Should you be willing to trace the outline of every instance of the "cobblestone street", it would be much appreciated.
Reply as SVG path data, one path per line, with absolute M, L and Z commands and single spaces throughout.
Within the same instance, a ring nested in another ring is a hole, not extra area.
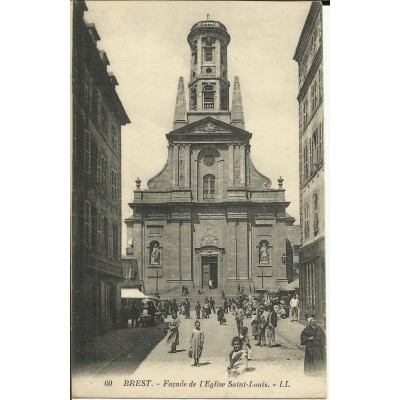
M 318 384 L 318 379 L 304 376 L 303 369 L 304 351 L 299 344 L 300 332 L 304 327 L 297 322 L 292 322 L 288 319 L 279 320 L 276 335 L 277 346 L 272 348 L 255 346 L 256 342 L 251 335 L 250 317 L 243 322 L 249 329 L 253 355 L 252 359 L 248 364 L 248 371 L 238 382 L 228 379 L 227 369 L 232 338 L 237 335 L 236 322 L 231 314 L 226 315 L 227 324 L 220 326 L 214 313 L 207 319 L 201 319 L 201 327 L 205 333 L 205 344 L 199 367 L 192 367 L 193 360 L 188 358 L 189 341 L 195 320 L 193 311 L 190 320 L 180 316 L 180 343 L 175 354 L 168 353 L 169 348 L 164 339 L 161 326 L 156 327 L 154 332 L 150 330 L 142 331 L 146 336 L 140 338 L 94 376 L 93 381 L 102 384 L 109 378 L 113 383 L 113 395 L 143 397 L 154 397 L 154 393 L 159 390 L 163 397 L 174 397 L 185 394 L 189 397 L 204 397 L 204 387 L 214 388 L 213 396 L 241 397 L 236 385 L 247 384 L 253 397 L 290 397 L 291 391 L 298 393 L 304 386 L 304 394 L 309 394 L 315 388 L 315 398 L 325 393 L 325 384 Z M 196 386 L 187 386 L 193 381 Z M 149 381 L 147 386 L 143 383 Z

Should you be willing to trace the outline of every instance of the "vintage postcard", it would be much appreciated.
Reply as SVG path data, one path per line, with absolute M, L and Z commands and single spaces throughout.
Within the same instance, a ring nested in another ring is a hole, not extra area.
M 73 398 L 325 398 L 327 394 L 327 367 L 324 144 L 323 11 L 321 2 L 181 1 L 72 1 L 71 6 L 72 151 L 71 272 L 71 381 Z

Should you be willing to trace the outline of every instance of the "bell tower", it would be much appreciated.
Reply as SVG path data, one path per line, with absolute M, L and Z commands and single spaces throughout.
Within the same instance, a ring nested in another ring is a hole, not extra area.
M 189 87 L 189 110 L 188 117 L 194 113 L 201 114 L 205 118 L 205 114 L 214 116 L 214 114 L 222 112 L 228 112 L 230 120 L 229 103 L 229 88 L 230 84 L 227 78 L 228 71 L 227 58 L 227 47 L 230 41 L 230 37 L 225 26 L 221 22 L 209 20 L 211 16 L 207 15 L 207 20 L 198 22 L 192 27 L 187 39 L 191 49 L 191 59 Z

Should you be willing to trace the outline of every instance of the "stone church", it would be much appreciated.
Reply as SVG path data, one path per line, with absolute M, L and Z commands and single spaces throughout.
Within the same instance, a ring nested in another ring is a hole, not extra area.
M 168 143 L 168 158 L 162 170 L 147 182 L 147 189 L 142 189 L 139 177 L 136 183 L 133 202 L 129 204 L 133 211 L 132 217 L 126 219 L 128 242 L 138 263 L 139 276 L 142 288 L 147 293 L 158 292 L 164 293 L 185 285 L 192 289 L 207 288 L 211 280 L 214 288 L 224 289 L 225 293 L 232 293 L 240 283 L 247 291 L 263 288 L 273 292 L 285 287 L 292 272 L 288 266 L 286 254 L 287 239 L 295 219 L 286 213 L 289 202 L 285 200 L 285 191 L 282 178 L 278 179 L 278 188 L 272 188 L 271 180 L 256 169 L 251 160 L 250 151 L 250 142 L 252 135 L 245 127 L 239 78 L 235 76 L 232 94 L 232 106 L 230 110 L 227 52 L 230 36 L 222 22 L 207 20 L 196 23 L 192 28 L 187 38 L 191 51 L 190 79 L 188 84 L 189 106 L 187 111 L 183 78 L 179 78 L 173 129 L 166 136 Z

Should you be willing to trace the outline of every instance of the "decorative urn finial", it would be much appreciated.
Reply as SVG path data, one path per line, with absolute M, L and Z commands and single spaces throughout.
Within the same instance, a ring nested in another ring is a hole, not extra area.
M 280 176 L 280 178 L 278 180 L 279 188 L 282 188 L 284 179 Z
M 135 180 L 137 190 L 140 190 L 140 186 L 142 181 L 141 181 L 139 177 Z

